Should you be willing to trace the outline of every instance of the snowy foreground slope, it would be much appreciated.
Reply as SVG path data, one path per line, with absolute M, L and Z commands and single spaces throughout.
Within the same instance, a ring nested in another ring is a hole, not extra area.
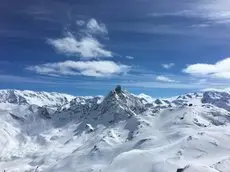
M 105 172 L 201 172 L 230 172 L 230 92 L 208 91 L 197 93 L 191 93 L 168 99 L 155 99 L 143 94 L 136 96 L 127 91 L 117 88 L 104 97 L 74 97 L 66 94 L 12 90 L 0 90 L 0 171 L 13 172 Z

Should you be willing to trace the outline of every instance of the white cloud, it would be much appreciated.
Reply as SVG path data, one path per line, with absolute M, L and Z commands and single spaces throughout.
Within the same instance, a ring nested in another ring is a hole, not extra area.
M 112 52 L 104 49 L 104 46 L 97 40 L 91 37 L 85 37 L 79 40 L 78 40 L 71 35 L 66 37 L 58 39 L 49 39 L 48 42 L 52 45 L 53 45 L 56 50 L 63 53 L 69 54 L 78 55 L 84 58 L 88 58 L 105 57 L 112 57 Z
M 171 63 L 167 64 L 162 64 L 162 67 L 166 69 L 168 69 L 172 68 L 175 64 L 174 63 Z
M 224 79 L 230 79 L 230 58 L 226 58 L 214 64 L 205 64 L 199 63 L 190 65 L 185 69 L 182 71 L 184 72 L 192 75 L 206 77 L 210 77 Z
M 207 88 L 200 90 L 203 91 L 211 91 L 224 92 L 230 92 L 230 87 L 225 87 L 221 88 Z
M 228 23 L 229 25 L 230 21 L 230 1 L 228 0 L 198 0 L 200 1 L 195 1 L 190 3 L 184 2 L 184 10 L 182 10 L 179 6 L 177 10 L 176 10 L 165 12 L 153 13 L 149 14 L 150 16 L 155 17 L 166 17 L 170 16 L 179 17 L 187 17 L 191 18 L 202 19 L 203 23 L 213 23 L 220 24 L 224 23 L 224 24 Z M 197 25 L 199 27 L 203 25 Z
M 85 21 L 83 20 L 77 20 L 76 23 L 78 26 L 83 26 L 85 23 Z
M 156 81 L 165 82 L 171 82 L 169 83 L 178 82 L 176 81 L 164 76 L 157 76 L 156 79 Z
M 85 76 L 102 77 L 107 77 L 113 75 L 119 74 L 123 74 L 129 71 L 131 67 L 126 65 L 120 64 L 115 63 L 111 61 L 63 61 L 65 62 L 49 63 L 43 64 L 41 65 L 31 66 L 27 68 L 27 70 L 34 71 L 37 73 L 45 75 L 81 75 Z
M 207 87 L 206 85 L 199 85 L 183 83 L 169 83 L 165 84 L 167 83 L 153 82 L 147 82 L 149 81 L 143 82 L 138 81 L 136 82 L 124 82 L 120 84 L 127 87 L 129 87 L 134 88 L 132 87 L 143 88 L 159 88 L 176 89 L 203 89 Z
M 230 8 L 230 4 L 229 0 L 217 0 L 219 1 L 213 0 L 202 0 L 202 4 L 197 4 L 196 10 L 203 18 L 207 18 L 218 23 L 230 23 L 230 11 L 229 13 Z
M 95 33 L 104 34 L 108 34 L 108 31 L 105 24 L 101 23 L 100 23 L 95 19 L 91 18 L 93 19 L 90 19 L 86 25 L 87 31 L 92 34 L 97 34 Z
M 200 79 L 195 83 L 198 84 L 203 84 L 207 83 L 207 79 Z
M 171 12 L 164 12 L 154 13 L 150 13 L 149 16 L 156 17 L 160 17 L 175 16 L 189 16 L 198 15 L 193 12 L 189 10 L 181 10 L 183 11 L 177 10 L 179 11 Z
M 217 7 L 216 5 L 212 6 L 207 7 L 207 4 L 205 9 L 204 7 L 203 9 L 203 5 L 198 5 L 201 7 L 191 7 L 194 9 L 179 11 L 175 12 L 163 13 L 154 13 L 150 14 L 150 16 L 155 17 L 166 17 L 170 16 L 181 17 L 200 18 L 204 19 L 209 20 L 216 23 L 229 23 L 230 18 L 230 14 L 229 9 L 224 9 L 221 7 Z M 213 7 L 215 6 L 215 8 Z
M 132 56 L 126 56 L 127 59 L 132 60 L 135 58 Z
M 94 35 L 97 34 L 103 35 L 103 36 L 108 34 L 107 28 L 106 28 L 105 24 L 97 22 L 98 21 L 92 18 L 87 22 L 83 20 L 77 20 L 76 23 L 79 26 L 81 26 L 81 29 L 74 35 L 78 35 L 78 37 L 76 37 L 72 34 L 69 32 L 67 33 L 68 35 L 64 37 L 56 39 L 48 39 L 48 43 L 53 46 L 56 50 L 62 53 L 69 55 L 74 55 L 79 56 L 85 58 L 94 58 L 107 57 L 111 57 L 113 56 L 111 51 L 105 49 L 105 46 L 100 43 L 99 41 L 99 37 L 95 38 Z

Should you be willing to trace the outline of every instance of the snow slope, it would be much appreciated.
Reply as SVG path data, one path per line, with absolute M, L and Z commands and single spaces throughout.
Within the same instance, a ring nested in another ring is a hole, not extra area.
M 45 93 L 46 96 L 38 92 L 24 91 L 12 91 L 18 96 L 14 102 L 6 89 L 0 92 L 0 171 L 15 172 L 33 171 L 40 172 L 141 172 L 175 172 L 179 171 L 188 172 L 230 172 L 230 147 L 229 143 L 230 139 L 230 106 L 228 103 L 230 96 L 228 92 L 208 91 L 197 93 L 191 93 L 167 99 L 154 99 L 144 94 L 136 96 L 123 89 L 117 89 L 110 91 L 106 97 L 99 96 L 93 97 L 74 97 L 61 94 Z M 52 108 L 57 105 L 59 108 Z M 67 101 L 63 101 L 66 97 Z
M 46 106 L 59 105 L 63 105 L 67 103 L 75 97 L 67 94 L 59 93 L 51 92 L 53 93 L 43 92 L 37 92 L 25 90 L 25 91 L 16 90 L 12 90 L 8 89 L 10 90 L 0 90 L 0 103 L 5 103 L 20 104 L 18 105 L 25 104 L 32 104 L 40 106 L 48 105 Z

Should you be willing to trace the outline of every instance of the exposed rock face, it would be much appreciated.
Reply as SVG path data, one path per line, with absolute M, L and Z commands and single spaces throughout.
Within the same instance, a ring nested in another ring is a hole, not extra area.
M 161 100 L 160 99 L 156 99 L 155 102 L 155 103 L 159 105 L 162 104 L 163 104 Z
M 14 90 L 8 90 L 5 92 L 0 92 L 0 98 L 1 96 L 0 102 L 6 102 L 16 104 L 27 104 L 27 103 L 26 99 L 22 96 L 17 94 Z
M 212 91 L 208 91 L 203 93 L 202 103 L 208 103 L 223 109 L 230 111 L 230 94 L 226 92 L 220 92 Z
M 38 110 L 38 114 L 42 117 L 46 119 L 51 119 L 51 116 L 47 109 L 48 108 L 43 107 L 39 107 Z
M 121 93 L 122 89 L 120 85 L 117 85 L 115 89 L 115 91 L 117 94 Z

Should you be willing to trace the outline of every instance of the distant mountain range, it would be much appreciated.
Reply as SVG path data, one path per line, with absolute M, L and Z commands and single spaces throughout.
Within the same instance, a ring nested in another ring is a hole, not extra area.
M 136 95 L 132 94 L 120 87 L 116 87 L 105 96 L 86 97 L 55 93 L 13 90 L 0 90 L 0 171 L 13 172 L 115 172 L 229 172 L 230 160 L 230 92 L 213 90 L 197 92 L 164 99 L 157 99 L 144 94 Z

